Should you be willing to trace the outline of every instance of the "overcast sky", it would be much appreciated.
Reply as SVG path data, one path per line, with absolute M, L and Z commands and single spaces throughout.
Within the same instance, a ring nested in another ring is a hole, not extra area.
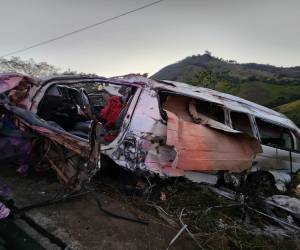
M 64 69 L 70 68 L 75 70 L 107 76 L 118 75 L 130 73 L 154 73 L 161 68 L 193 54 L 202 54 L 206 49 L 218 57 L 236 60 L 240 62 L 252 62 L 273 64 L 279 66 L 293 66 L 300 65 L 300 0 L 166 0 L 156 5 L 97 27 L 85 31 L 52 43 L 18 54 L 23 59 L 32 58 L 38 62 L 45 61 Z M 154 1 L 153 0 L 0 0 L 0 56 L 7 53 L 62 34 L 122 13 Z

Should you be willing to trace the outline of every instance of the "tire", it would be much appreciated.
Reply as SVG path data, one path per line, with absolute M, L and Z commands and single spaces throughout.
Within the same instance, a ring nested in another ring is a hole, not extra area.
M 260 171 L 249 174 L 246 180 L 244 189 L 245 189 L 246 194 L 250 196 L 268 196 L 274 194 L 276 191 L 275 181 L 273 176 L 269 173 L 267 172 Z

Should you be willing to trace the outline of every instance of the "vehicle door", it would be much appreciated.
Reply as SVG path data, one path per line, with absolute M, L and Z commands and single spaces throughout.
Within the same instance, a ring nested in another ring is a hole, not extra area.
M 298 135 L 295 134 L 297 133 L 293 133 L 292 132 L 295 143 L 295 149 L 292 153 L 292 160 L 293 160 L 292 164 L 293 172 L 297 172 L 300 171 L 300 136 Z
M 273 124 L 269 123 L 255 117 L 255 121 L 262 147 L 263 152 L 257 155 L 255 159 L 256 165 L 258 167 L 262 169 L 263 170 L 267 170 L 274 169 L 278 168 L 277 153 L 277 148 L 275 143 L 274 137 L 279 136 L 277 131 Z
M 277 164 L 277 152 L 276 148 L 262 144 L 262 150 L 263 152 L 256 155 L 255 160 L 256 166 L 260 168 L 265 170 L 272 169 L 276 168 Z

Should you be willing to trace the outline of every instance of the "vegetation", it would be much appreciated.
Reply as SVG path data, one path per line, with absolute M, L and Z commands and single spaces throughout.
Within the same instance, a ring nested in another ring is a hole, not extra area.
M 14 72 L 36 77 L 41 77 L 57 75 L 75 75 L 73 74 L 82 75 L 94 75 L 92 74 L 88 74 L 71 70 L 69 68 L 67 71 L 63 71 L 55 66 L 51 65 L 46 62 L 36 62 L 32 59 L 27 60 L 23 60 L 18 57 L 11 57 L 10 59 L 0 58 L 0 73 L 3 72 Z
M 240 64 L 232 60 L 228 61 L 212 56 L 210 52 L 207 52 L 203 55 L 194 55 L 176 63 L 165 67 L 151 77 L 151 78 L 186 82 L 192 85 L 210 88 L 223 92 L 235 95 L 268 107 L 273 108 L 285 114 L 292 119 L 300 126 L 300 107 L 292 103 L 300 99 L 300 67 L 292 67 L 288 68 L 252 63 Z M 284 108 L 275 108 L 281 106 L 289 107 L 292 104 L 290 109 Z
M 275 108 L 275 110 L 279 111 L 279 112 L 283 113 L 289 117 L 291 119 L 299 126 L 300 126 L 300 98 L 299 100 L 289 103 L 285 104 Z
M 59 73 L 59 69 L 45 62 L 38 63 L 36 62 L 32 59 L 26 60 L 22 60 L 18 57 L 13 57 L 9 59 L 1 58 L 0 59 L 0 72 L 13 72 L 25 74 L 32 76 L 37 76 L 35 77 L 54 75 Z

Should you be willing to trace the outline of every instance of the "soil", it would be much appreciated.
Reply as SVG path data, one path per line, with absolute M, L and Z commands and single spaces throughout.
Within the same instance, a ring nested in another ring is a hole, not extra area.
M 140 218 L 150 223 L 148 225 L 144 225 L 111 217 L 99 211 L 96 202 L 88 195 L 65 201 L 50 206 L 29 210 L 26 214 L 31 217 L 34 221 L 51 233 L 55 235 L 73 249 L 145 249 L 166 249 L 172 239 L 180 228 L 173 228 L 163 221 L 145 213 L 133 207 L 120 199 L 112 198 L 107 195 L 101 194 L 101 200 L 105 208 L 114 213 L 135 218 Z M 7 167 L 1 166 L 0 182 L 8 185 L 12 190 L 14 202 L 17 207 L 27 206 L 35 203 L 53 198 L 57 192 L 63 191 L 61 186 L 53 177 L 32 175 L 24 176 L 17 175 L 12 167 Z M 47 249 L 60 249 L 47 239 L 30 227 L 23 221 L 19 219 L 15 223 L 29 234 Z M 182 235 L 170 249 L 196 249 L 196 247 L 187 235 Z

